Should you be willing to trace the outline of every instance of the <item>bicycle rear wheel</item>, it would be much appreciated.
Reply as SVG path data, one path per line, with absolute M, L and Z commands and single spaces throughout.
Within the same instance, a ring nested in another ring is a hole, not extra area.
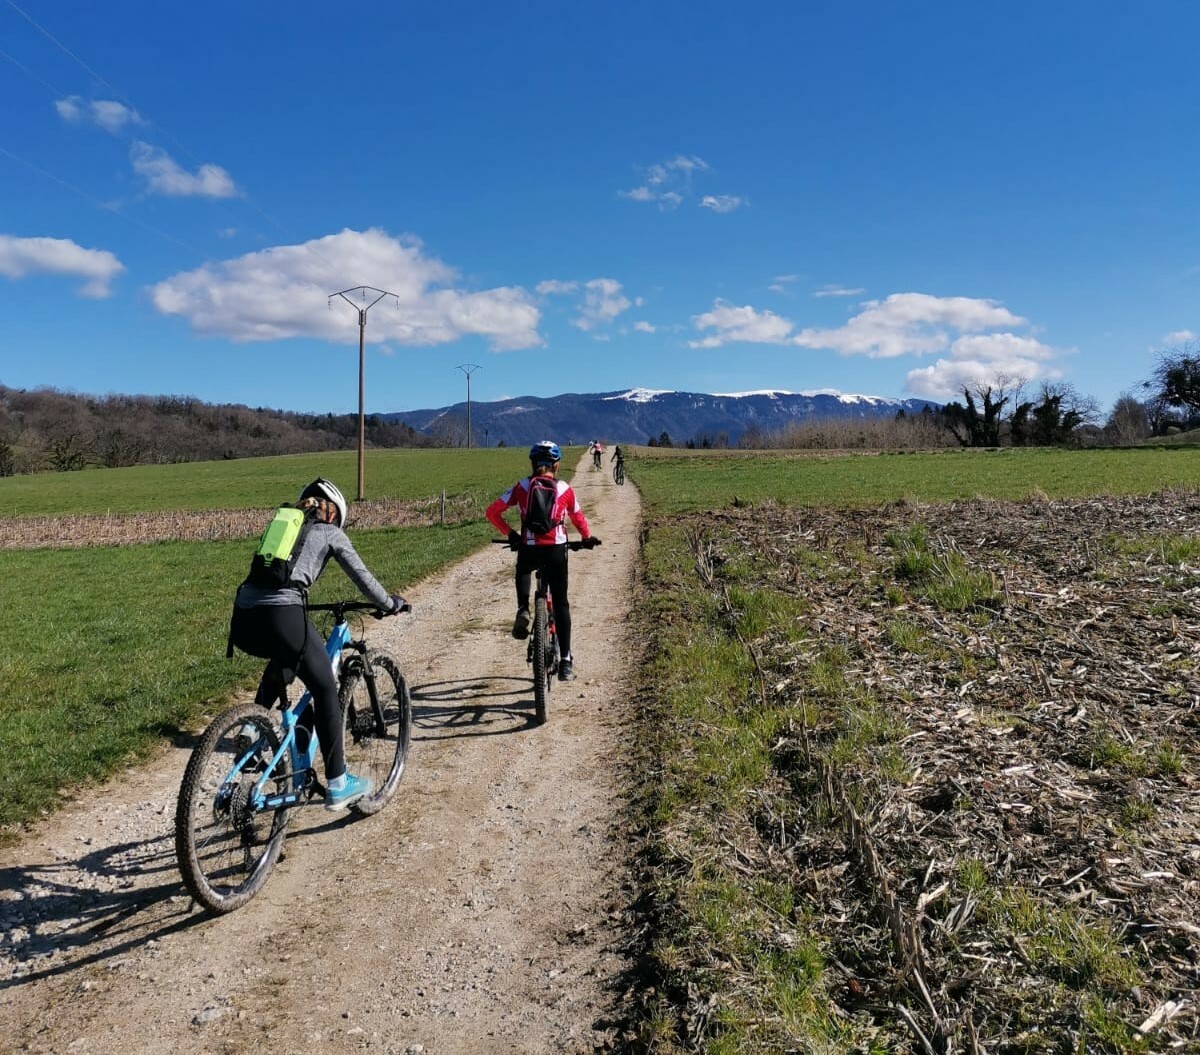
M 549 712 L 549 687 L 552 674 L 549 666 L 548 615 L 545 597 L 538 596 L 535 601 L 532 649 L 533 657 L 534 690 L 536 719 L 538 724 L 543 724 L 547 721 Z
M 411 736 L 411 701 L 406 681 L 397 664 L 390 656 L 374 654 L 370 658 L 375 682 L 375 698 L 373 702 L 363 659 L 357 656 L 348 659 L 343 668 L 339 695 L 344 725 L 344 746 L 348 771 L 370 778 L 375 789 L 371 795 L 357 801 L 351 808 L 364 815 L 376 814 L 391 800 L 404 773 Z
M 617 463 L 613 469 L 613 476 L 614 482 L 618 485 L 623 485 L 624 481 L 624 472 L 622 463 Z
M 197 902 L 214 913 L 227 913 L 244 905 L 262 888 L 280 855 L 290 814 L 288 809 L 255 810 L 251 802 L 252 792 L 281 743 L 273 713 L 249 701 L 225 710 L 210 724 L 190 758 L 180 787 L 175 826 L 176 855 L 184 883 Z M 281 760 L 278 778 L 268 782 L 264 790 L 271 793 L 287 791 L 286 760 Z

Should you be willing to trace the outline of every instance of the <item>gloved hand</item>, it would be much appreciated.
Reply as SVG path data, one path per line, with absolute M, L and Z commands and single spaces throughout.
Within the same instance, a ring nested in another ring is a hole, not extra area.
M 521 533 L 515 530 L 510 529 L 507 536 L 510 547 L 516 549 L 521 544 L 522 538 Z
M 585 549 L 590 549 L 594 548 L 602 544 L 601 539 L 593 535 L 592 535 L 582 541 Z
M 386 614 L 395 615 L 412 611 L 412 606 L 402 596 L 398 595 L 391 595 L 391 600 L 393 604 L 392 609 Z

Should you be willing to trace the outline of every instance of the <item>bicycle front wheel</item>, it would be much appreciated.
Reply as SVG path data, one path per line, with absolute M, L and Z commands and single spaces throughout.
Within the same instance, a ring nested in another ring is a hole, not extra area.
M 190 757 L 181 785 L 176 813 L 175 840 L 178 863 L 186 887 L 199 904 L 216 913 L 228 913 L 244 905 L 262 888 L 281 853 L 290 811 L 286 809 L 255 810 L 252 800 L 253 791 L 280 745 L 279 731 L 271 712 L 249 701 L 225 710 L 210 724 Z M 269 793 L 286 791 L 286 767 L 281 765 L 278 779 L 271 779 L 263 789 Z
M 411 702 L 407 683 L 397 664 L 390 656 L 372 654 L 370 663 L 375 676 L 373 694 L 363 660 L 356 656 L 348 659 L 343 669 L 339 695 L 344 723 L 344 747 L 348 772 L 371 779 L 374 789 L 372 794 L 354 803 L 352 808 L 364 815 L 376 814 L 391 800 L 404 773 L 411 736 Z

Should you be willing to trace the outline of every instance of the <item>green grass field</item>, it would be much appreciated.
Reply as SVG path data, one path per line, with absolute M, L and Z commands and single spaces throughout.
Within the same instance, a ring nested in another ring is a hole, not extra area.
M 106 776 L 143 755 L 163 738 L 178 739 L 240 686 L 253 685 L 263 664 L 240 654 L 232 661 L 225 658 L 229 613 L 235 587 L 245 573 L 252 544 L 245 541 L 172 543 L 66 550 L 0 551 L 0 575 L 9 596 L 27 600 L 0 606 L 0 678 L 7 689 L 0 711 L 0 828 L 19 825 L 52 809 L 63 791 Z M 401 593 L 442 566 L 462 558 L 495 533 L 489 524 L 477 522 L 458 526 L 366 531 L 353 536 L 361 556 L 386 586 Z M 332 563 L 312 594 L 314 602 L 358 593 L 338 566 Z
M 909 498 L 921 501 L 946 501 L 976 497 L 1022 499 L 1040 492 L 1051 498 L 1148 493 L 1170 487 L 1200 487 L 1200 448 L 1101 449 L 1078 451 L 1047 449 L 960 450 L 932 453 L 827 455 L 810 453 L 710 452 L 637 448 L 626 465 L 656 514 L 725 507 L 736 500 L 752 503 L 771 498 L 786 505 L 867 506 Z
M 351 500 L 357 491 L 357 453 L 347 451 L 279 457 L 88 470 L 0 478 L 0 509 L 5 517 L 151 512 L 177 510 L 260 508 L 294 500 L 301 487 L 320 475 L 331 478 Z M 367 499 L 428 499 L 440 493 L 490 495 L 520 475 L 527 467 L 525 448 L 494 448 L 465 450 L 367 450 L 364 462 L 364 491 Z M 579 451 L 571 449 L 564 454 L 567 464 L 573 465 Z
M 252 544 L 241 542 L 182 542 L 50 550 L 0 550 L 0 576 L 8 603 L 0 607 L 0 677 L 8 689 L 0 709 L 0 830 L 11 836 L 19 826 L 50 811 L 72 789 L 107 776 L 151 750 L 163 738 L 176 739 L 257 676 L 262 664 L 249 658 L 224 659 L 232 592 L 245 573 Z M 302 484 L 326 473 L 352 495 L 356 481 L 356 454 L 345 453 L 0 478 L 0 504 L 7 516 L 247 507 L 293 499 Z M 516 480 L 525 468 L 525 451 L 514 449 L 367 452 L 367 497 L 417 498 L 470 493 L 485 502 Z M 351 532 L 360 554 L 385 585 L 400 592 L 485 543 L 495 531 L 481 519 L 467 524 Z M 318 583 L 314 601 L 356 592 L 335 563 Z

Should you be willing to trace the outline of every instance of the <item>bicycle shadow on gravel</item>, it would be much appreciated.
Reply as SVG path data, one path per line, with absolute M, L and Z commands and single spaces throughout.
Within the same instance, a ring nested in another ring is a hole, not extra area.
M 153 941 L 194 926 L 209 917 L 197 911 L 176 870 L 173 840 L 170 832 L 150 839 L 93 850 L 74 861 L 66 860 L 0 868 L 0 932 L 4 939 L 0 968 L 12 977 L 0 978 L 0 991 L 72 972 L 93 964 L 107 962 L 111 970 L 123 966 L 120 957 Z M 157 878 L 150 886 L 140 881 L 149 875 Z
M 532 684 L 529 678 L 507 677 L 486 677 L 431 682 L 410 686 L 413 709 L 414 740 L 440 740 L 462 737 L 505 735 L 524 731 L 536 726 L 532 696 Z
M 198 907 L 179 875 L 172 830 L 152 838 L 95 849 L 75 860 L 61 859 L 49 863 L 0 867 L 0 973 L 0 992 L 44 979 L 67 975 L 90 965 L 106 962 L 111 970 L 124 966 L 121 957 L 171 935 L 217 918 Z M 322 809 L 312 809 L 312 823 L 291 826 L 283 852 L 308 837 L 364 819 L 349 810 L 332 816 Z

